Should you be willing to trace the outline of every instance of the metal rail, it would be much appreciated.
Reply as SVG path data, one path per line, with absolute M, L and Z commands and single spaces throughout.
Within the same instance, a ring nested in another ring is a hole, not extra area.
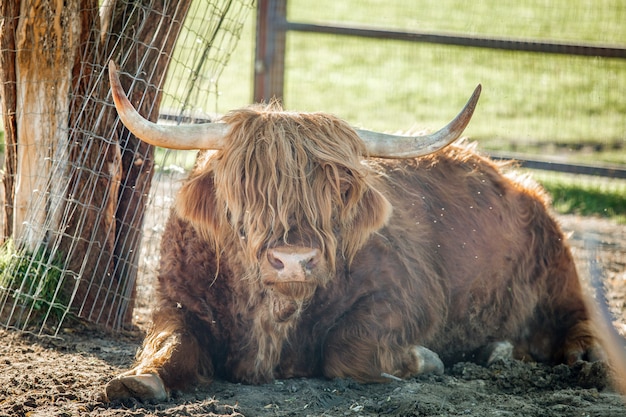
M 607 45 L 601 45 L 559 42 L 549 42 L 524 39 L 517 39 L 482 37 L 462 35 L 409 31 L 394 31 L 362 26 L 334 25 L 325 25 L 290 22 L 286 20 L 278 22 L 279 30 L 319 33 L 394 40 L 428 43 L 494 49 L 568 55 L 591 56 L 626 59 L 626 47 Z
M 498 160 L 515 160 L 521 167 L 525 168 L 565 173 L 605 177 L 621 179 L 626 179 L 626 169 L 620 167 L 610 166 L 595 166 L 583 164 L 577 164 L 554 162 L 547 160 L 533 159 L 529 159 L 527 155 L 520 155 L 501 153 L 492 153 L 486 150 L 485 152 L 493 159 Z

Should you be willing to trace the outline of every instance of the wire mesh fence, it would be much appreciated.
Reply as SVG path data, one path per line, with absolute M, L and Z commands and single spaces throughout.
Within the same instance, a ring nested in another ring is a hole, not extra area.
M 559 162 L 626 165 L 626 102 L 623 92 L 626 88 L 625 30 L 626 8 L 625 2 L 578 0 L 566 3 L 537 1 L 517 2 L 479 1 L 470 3 L 448 0 L 436 3 L 399 1 L 380 6 L 379 1 L 348 2 L 320 1 L 314 9 L 302 0 L 288 0 L 286 4 L 286 20 L 277 24 L 278 30 L 286 30 L 286 44 L 266 48 L 276 54 L 284 52 L 284 84 L 281 89 L 287 107 L 302 110 L 324 110 L 340 115 L 355 125 L 385 131 L 431 128 L 442 125 L 451 117 L 450 110 L 459 107 L 478 82 L 483 84 L 483 92 L 478 113 L 467 130 L 467 135 L 478 141 L 482 149 L 548 156 Z M 606 56 L 579 56 L 571 54 L 596 48 L 611 50 Z M 372 37 L 384 31 L 407 35 L 402 40 Z M 554 48 L 538 48 L 539 52 L 528 52 L 539 44 L 552 44 Z M 444 44 L 455 38 L 457 44 Z
M 7 38 L 6 33 L 25 38 L 18 27 L 19 12 L 10 12 L 13 2 L 1 3 L 3 22 L 0 50 L 0 73 L 4 74 L 3 106 L 6 158 L 15 162 L 5 165 L 5 241 L 0 254 L 0 326 L 55 336 L 70 316 L 118 329 L 130 323 L 138 276 L 145 280 L 143 299 L 149 299 L 157 265 L 161 233 L 177 188 L 194 162 L 195 153 L 155 150 L 136 141 L 118 124 L 108 90 L 106 64 L 113 58 L 122 72 L 122 82 L 133 103 L 146 117 L 166 123 L 190 123 L 210 119 L 225 109 L 217 104 L 219 78 L 242 32 L 244 21 L 253 8 L 253 0 L 139 1 L 63 2 L 77 6 L 68 16 L 52 14 L 52 34 L 57 20 L 64 29 L 76 21 L 83 25 L 72 32 L 82 41 L 70 52 L 65 43 L 43 42 L 57 52 L 74 56 L 67 69 L 69 82 L 61 84 L 62 74 L 41 74 L 37 84 L 20 73 L 7 83 L 8 62 L 39 64 L 33 48 Z M 626 165 L 626 77 L 626 61 L 619 59 L 549 55 L 444 45 L 412 44 L 393 40 L 361 39 L 335 35 L 293 32 L 288 34 L 284 101 L 288 109 L 333 112 L 352 124 L 382 131 L 393 131 L 437 127 L 449 120 L 478 82 L 484 84 L 480 108 L 467 133 L 486 149 L 548 153 L 562 160 L 588 160 L 592 149 L 594 161 Z M 359 25 L 453 33 L 605 44 L 623 46 L 626 6 L 620 1 L 577 0 L 569 4 L 539 1 L 510 4 L 488 0 L 470 3 L 447 0 L 438 3 L 403 1 L 382 4 L 374 0 L 355 2 L 289 0 L 288 20 L 303 22 L 350 22 Z M 13 114 L 6 102 L 11 85 L 32 94 L 16 98 Z M 246 85 L 252 77 L 240 77 L 228 85 Z M 48 142 L 26 141 L 29 136 L 54 138 Z M 54 126 L 48 130 L 29 132 L 29 126 Z M 18 129 L 18 143 L 11 142 L 11 128 Z M 65 103 L 57 91 L 69 91 Z M 62 115 L 50 123 L 49 113 Z
M 139 269 L 154 274 L 158 253 L 159 233 L 165 222 L 176 186 L 193 163 L 194 154 L 157 151 L 133 139 L 116 119 L 110 95 L 106 67 L 109 60 L 114 60 L 123 72 L 123 82 L 135 106 L 155 122 L 160 111 L 175 116 L 165 123 L 178 123 L 213 117 L 218 94 L 217 81 L 241 34 L 243 24 L 252 7 L 252 1 L 243 0 L 161 1 L 140 1 L 64 2 L 62 11 L 55 2 L 40 2 L 30 10 L 51 18 L 51 34 L 38 34 L 36 25 L 30 27 L 24 11 L 10 10 L 11 5 L 3 4 L 3 41 L 1 51 L 3 63 L 14 63 L 16 70 L 10 72 L 10 65 L 4 65 L 3 108 L 6 158 L 5 183 L 14 184 L 5 195 L 5 241 L 0 254 L 0 326 L 46 335 L 56 336 L 68 318 L 84 320 L 117 329 L 129 324 L 136 295 L 136 281 Z M 26 124 L 53 125 L 50 131 L 34 132 L 36 137 L 48 134 L 53 138 L 48 142 L 29 141 Z M 44 53 L 46 61 L 38 62 L 34 54 L 21 50 L 29 39 L 34 39 L 34 47 L 54 49 Z M 48 105 L 37 108 L 23 91 L 35 90 Z M 27 77 L 26 68 L 36 73 L 39 67 L 55 68 L 56 77 L 39 70 L 37 83 Z M 54 39 L 55 29 L 62 28 L 75 37 Z M 69 101 L 60 101 L 54 92 L 62 88 Z M 67 66 L 59 66 L 55 56 L 66 55 Z M 17 96 L 12 103 L 11 92 Z

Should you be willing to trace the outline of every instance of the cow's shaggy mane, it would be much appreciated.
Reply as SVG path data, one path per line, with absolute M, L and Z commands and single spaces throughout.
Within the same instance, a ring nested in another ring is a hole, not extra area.
M 222 120 L 231 126 L 226 148 L 207 158 L 201 159 L 195 173 L 183 189 L 178 201 L 178 209 L 181 216 L 193 220 L 197 229 L 212 240 L 216 248 L 228 241 L 236 241 L 241 244 L 249 264 L 255 263 L 261 250 L 279 241 L 321 247 L 330 269 L 334 269 L 337 248 L 346 259 L 351 260 L 373 231 L 385 224 L 391 213 L 391 205 L 379 192 L 377 173 L 365 163 L 366 149 L 354 130 L 345 122 L 335 117 L 320 113 L 295 113 L 282 111 L 277 103 L 267 106 L 259 105 L 227 114 Z M 205 189 L 206 181 L 214 181 L 217 185 L 214 200 L 196 198 Z M 211 203 L 211 208 L 196 204 L 199 200 Z

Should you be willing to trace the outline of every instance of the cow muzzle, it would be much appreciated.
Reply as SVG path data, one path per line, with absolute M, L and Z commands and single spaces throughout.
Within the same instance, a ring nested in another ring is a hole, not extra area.
M 288 297 L 301 300 L 310 298 L 318 286 L 328 274 L 325 260 L 320 249 L 300 246 L 281 246 L 267 249 L 261 261 L 262 283 L 276 292 Z

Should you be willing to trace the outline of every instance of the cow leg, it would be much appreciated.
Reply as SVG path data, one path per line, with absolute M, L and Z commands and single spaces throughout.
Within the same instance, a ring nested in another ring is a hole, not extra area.
M 131 370 L 120 375 L 109 382 L 106 387 L 106 395 L 109 401 L 131 398 L 135 398 L 145 401 L 162 401 L 166 399 L 172 389 L 181 389 L 193 383 L 197 382 L 199 378 L 209 378 L 212 374 L 212 367 L 209 360 L 204 360 L 197 339 L 188 331 L 189 325 L 185 321 L 184 316 L 180 309 L 174 308 L 158 309 L 153 316 L 154 327 L 146 338 L 135 365 Z
M 442 374 L 444 370 L 443 362 L 436 353 L 422 346 L 416 345 L 401 346 L 391 341 L 394 337 L 390 335 L 383 341 L 379 336 L 349 327 L 350 328 L 337 330 L 329 337 L 324 349 L 323 367 L 325 376 L 331 378 L 351 378 L 361 382 L 381 382 L 388 381 L 389 375 L 400 378 L 406 378 L 414 375 L 430 373 Z M 354 337 L 358 334 L 359 338 Z
M 588 361 L 592 362 L 604 359 L 603 350 L 597 341 L 593 329 L 593 324 L 590 319 L 582 318 L 577 319 L 580 313 L 572 312 L 570 316 L 559 314 L 555 317 L 547 317 L 543 314 L 538 314 L 529 327 L 528 336 L 521 341 L 515 344 L 514 357 L 524 360 L 534 360 L 553 364 L 564 363 L 571 365 L 580 361 Z
M 530 322 L 526 336 L 516 348 L 515 357 L 528 358 L 544 362 L 573 364 L 579 361 L 595 361 L 603 359 L 603 353 L 595 333 L 590 311 L 586 303 L 573 260 L 569 251 L 563 250 L 548 272 L 544 297 L 537 307 L 534 316 Z
M 517 359 L 535 361 L 553 364 L 564 363 L 570 365 L 580 361 L 596 361 L 602 358 L 602 350 L 595 342 L 590 321 L 586 320 L 578 322 L 572 325 L 568 324 L 560 325 L 547 318 L 541 313 L 529 325 L 524 338 L 515 342 L 513 356 Z M 568 323 L 569 319 L 563 318 L 563 322 Z

